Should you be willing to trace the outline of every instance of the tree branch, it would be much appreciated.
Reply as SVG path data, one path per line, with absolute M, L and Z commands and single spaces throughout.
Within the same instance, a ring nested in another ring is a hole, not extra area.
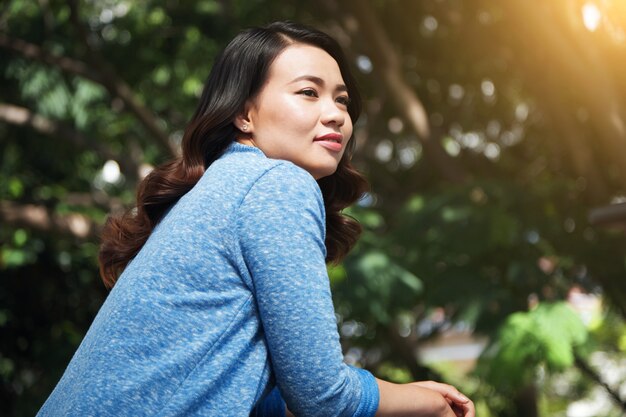
M 5 34 L 0 33 L 0 47 L 17 53 L 24 57 L 50 65 L 66 72 L 86 78 L 104 86 L 113 97 L 119 97 L 130 112 L 134 113 L 138 120 L 157 141 L 157 143 L 167 155 L 178 155 L 178 149 L 171 144 L 166 133 L 159 125 L 150 111 L 139 103 L 131 89 L 125 82 L 118 78 L 108 64 L 101 58 L 94 58 L 96 70 L 91 66 L 82 61 L 67 57 L 55 55 L 47 52 L 37 45 L 18 39 L 9 37 Z
M 413 89 L 404 79 L 402 75 L 400 61 L 393 45 L 372 10 L 368 1 L 359 1 L 351 0 L 346 2 L 349 6 L 348 12 L 352 13 L 358 22 L 358 27 L 348 31 L 354 35 L 356 30 L 365 37 L 366 43 L 370 46 L 369 52 L 375 65 L 374 67 L 381 76 L 384 83 L 395 103 L 397 109 L 417 136 L 424 150 L 425 155 L 431 160 L 445 178 L 456 183 L 465 182 L 468 176 L 464 168 L 454 159 L 447 154 L 439 141 L 433 136 L 425 108 Z M 348 29 L 350 25 L 345 25 Z
M 60 137 L 65 139 L 77 147 L 85 149 L 92 149 L 105 159 L 119 160 L 122 170 L 129 180 L 136 181 L 138 175 L 139 169 L 138 165 L 130 158 L 115 154 L 99 142 L 94 140 L 71 128 L 60 123 L 36 114 L 25 108 L 5 103 L 0 103 L 0 120 L 9 123 L 21 126 L 27 126 L 42 134 Z
M 54 55 L 45 51 L 39 46 L 20 39 L 10 37 L 0 32 L 0 47 L 14 52 L 27 58 L 47 64 L 58 68 L 66 72 L 86 78 L 98 83 L 103 84 L 103 80 L 101 76 L 84 62 L 75 59 L 62 56 Z
M 101 191 L 95 191 L 97 192 L 85 193 L 69 193 L 63 196 L 63 203 L 73 206 L 94 207 L 98 207 L 107 212 L 121 212 L 126 209 L 121 199 L 120 198 L 112 197 Z
M 626 400 L 621 399 L 618 392 L 609 386 L 594 369 L 592 369 L 590 365 L 585 362 L 583 358 L 578 355 L 575 355 L 575 365 L 588 377 L 596 383 L 603 387 L 607 392 L 611 398 L 613 400 L 621 407 L 623 411 L 626 411 Z
M 598 207 L 590 211 L 588 218 L 589 223 L 594 226 L 626 226 L 626 203 L 617 203 L 606 206 Z
M 167 133 L 159 125 L 158 121 L 150 110 L 141 104 L 127 83 L 117 76 L 117 72 L 111 66 L 89 43 L 86 29 L 79 17 L 79 8 L 77 0 L 72 0 L 68 2 L 70 9 L 70 19 L 87 51 L 88 58 L 91 62 L 93 67 L 97 68 L 102 78 L 102 83 L 109 91 L 112 95 L 120 98 L 128 109 L 134 114 L 152 136 L 156 139 L 157 143 L 164 152 L 171 156 L 175 156 L 179 154 L 179 149 L 170 142 Z
M 19 204 L 9 201 L 0 201 L 0 218 L 3 223 L 48 233 L 52 232 L 77 238 L 83 240 L 93 240 L 97 238 L 100 228 L 93 220 L 86 216 L 76 213 L 64 215 L 53 213 L 46 207 L 30 204 Z
M 0 103 L 0 120 L 13 124 L 21 126 L 27 126 L 40 133 L 48 135 L 60 135 L 64 137 L 74 145 L 83 148 L 87 148 L 91 147 L 95 149 L 103 156 L 109 158 L 113 158 L 112 154 L 100 144 L 96 143 L 83 135 L 79 132 L 50 119 L 33 113 L 29 110 L 25 108 L 5 103 Z

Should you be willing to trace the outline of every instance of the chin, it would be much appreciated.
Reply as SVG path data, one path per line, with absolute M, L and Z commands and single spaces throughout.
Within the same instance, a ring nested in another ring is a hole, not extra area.
M 313 171 L 310 171 L 313 177 L 317 180 L 319 180 L 325 177 L 327 177 L 335 173 L 337 169 L 337 168 L 336 164 L 335 166 L 321 169 L 319 168 Z

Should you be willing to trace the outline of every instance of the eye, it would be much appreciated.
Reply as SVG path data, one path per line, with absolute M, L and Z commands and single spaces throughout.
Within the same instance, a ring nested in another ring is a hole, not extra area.
M 350 103 L 350 98 L 347 96 L 340 96 L 336 98 L 336 100 L 337 102 L 347 107 Z
M 298 94 L 300 94 L 304 95 L 308 97 L 318 97 L 318 96 L 317 92 L 313 89 L 305 89 L 298 92 Z

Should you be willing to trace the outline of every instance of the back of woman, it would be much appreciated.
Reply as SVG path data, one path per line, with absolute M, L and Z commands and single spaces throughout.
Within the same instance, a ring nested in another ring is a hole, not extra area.
M 308 173 L 288 162 L 267 159 L 258 149 L 235 143 L 207 171 L 195 187 L 178 202 L 161 221 L 134 260 L 129 264 L 111 292 L 63 378 L 41 414 L 50 415 L 88 415 L 94 410 L 107 415 L 246 415 L 269 387 L 270 364 L 257 304 L 262 301 L 265 321 L 286 321 L 297 317 L 280 316 L 279 310 L 287 310 L 281 293 L 307 290 L 300 296 L 316 298 L 312 280 L 317 279 L 319 289 L 325 293 L 324 271 L 317 271 L 317 276 L 306 275 L 306 286 L 302 286 L 303 271 L 315 271 L 314 264 L 324 263 L 323 239 L 318 239 L 316 248 L 288 244 L 289 235 L 309 231 L 320 238 L 323 227 L 323 202 L 315 181 Z M 290 252 L 271 262 L 294 271 L 284 275 L 289 288 L 277 278 L 277 266 L 266 272 L 269 262 L 259 263 L 261 256 L 254 254 L 266 249 L 270 258 L 281 247 Z M 308 350 L 311 345 L 304 336 L 293 342 Z M 327 332 L 324 328 L 321 333 L 315 332 L 315 343 Z M 326 325 L 334 326 L 334 317 L 325 317 Z M 293 337 L 278 330 L 278 339 Z M 264 200 L 269 194 L 274 201 L 270 206 Z M 286 230 L 295 222 L 299 223 L 297 230 Z M 254 271 L 254 282 L 249 267 Z

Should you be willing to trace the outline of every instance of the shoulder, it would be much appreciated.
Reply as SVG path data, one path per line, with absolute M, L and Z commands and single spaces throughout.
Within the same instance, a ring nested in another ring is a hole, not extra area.
M 283 192 L 294 194 L 294 196 L 302 195 L 303 196 L 309 195 L 321 198 L 321 191 L 317 182 L 307 171 L 288 161 L 283 161 L 273 160 L 274 164 L 261 175 L 256 181 L 255 186 L 268 187 Z
M 251 187 L 246 198 L 260 199 L 275 203 L 279 206 L 286 207 L 302 208 L 314 206 L 323 211 L 323 197 L 319 186 L 316 180 L 305 170 L 288 161 L 275 161 L 275 164 L 260 175 Z
M 285 224 L 291 222 L 305 222 L 312 219 L 314 223 L 324 226 L 326 217 L 323 196 L 317 181 L 305 170 L 288 161 L 278 160 L 270 160 L 274 162 L 251 183 L 247 191 L 240 202 L 239 209 L 244 218 L 265 222 L 273 222 L 277 224 Z
M 262 207 L 266 210 L 272 209 L 281 210 L 308 208 L 317 212 L 319 216 L 325 217 L 324 203 L 322 193 L 317 182 L 309 172 L 289 161 L 268 158 L 259 149 L 236 143 L 232 143 L 224 154 L 209 167 L 203 179 L 212 190 L 217 189 L 237 196 L 239 208 L 244 210 L 247 208 Z
M 256 185 L 271 185 L 281 188 L 287 188 L 298 185 L 321 193 L 317 182 L 308 172 L 289 161 L 267 158 L 259 149 L 234 142 L 226 149 L 225 153 L 208 168 L 206 175 L 218 174 L 222 179 L 233 178 L 240 184 L 245 183 Z
M 278 248 L 283 247 L 288 241 L 293 243 L 291 250 L 296 246 L 302 245 L 308 239 L 316 244 L 321 253 L 325 253 L 324 241 L 326 229 L 325 225 L 326 219 L 325 207 L 322 194 L 316 180 L 305 170 L 288 161 L 277 161 L 271 168 L 267 169 L 250 187 L 241 201 L 236 216 L 238 234 L 249 246 L 265 250 L 269 247 Z

